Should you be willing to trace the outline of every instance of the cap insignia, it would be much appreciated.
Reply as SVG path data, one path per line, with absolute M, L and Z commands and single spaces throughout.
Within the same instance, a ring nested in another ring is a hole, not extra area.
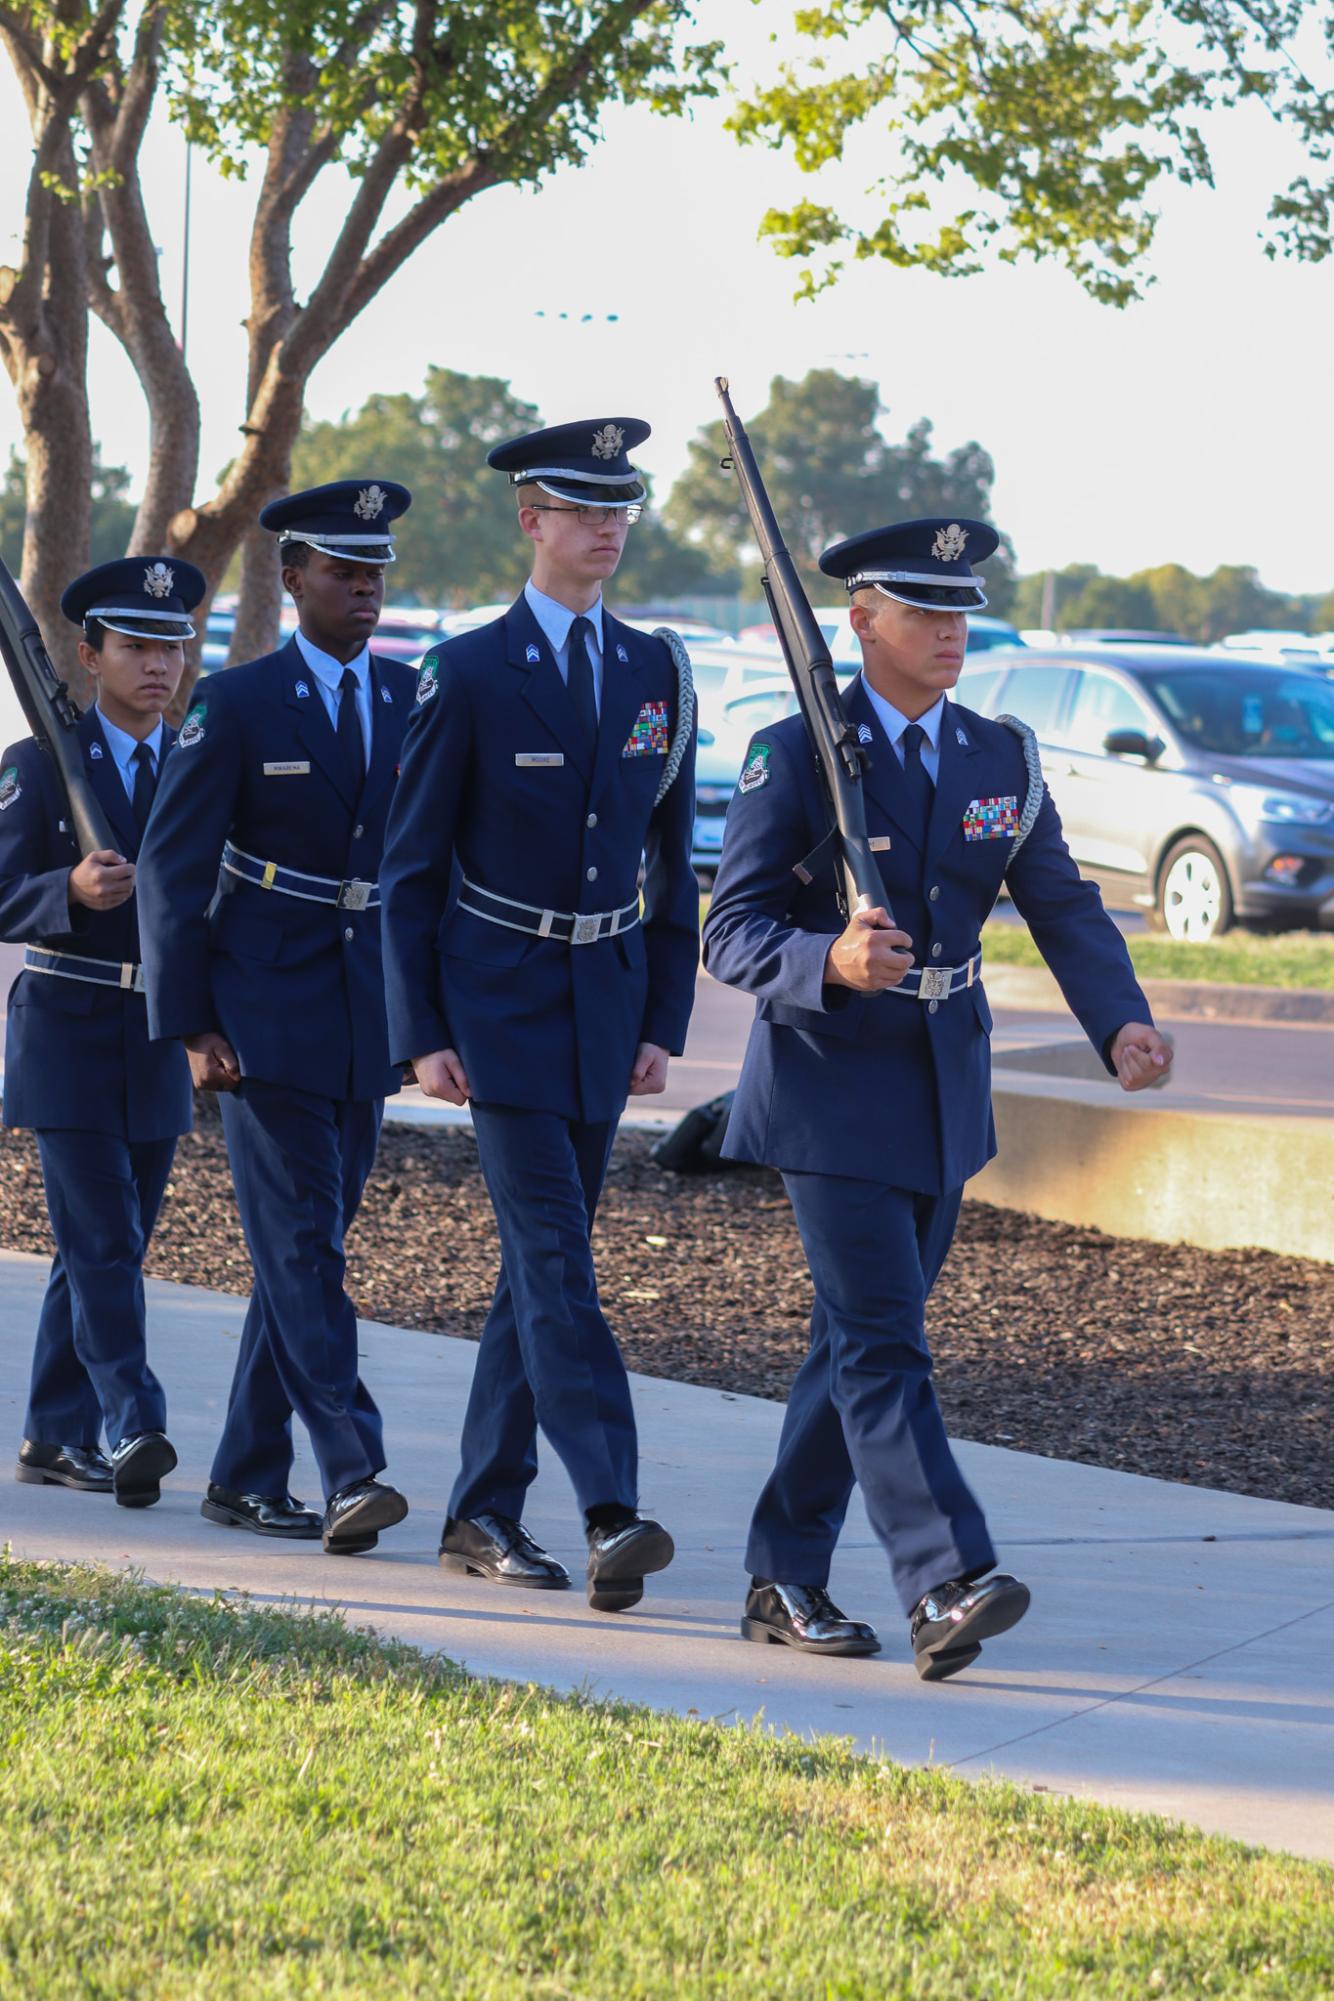
M 373 521 L 383 512 L 388 497 L 378 484 L 373 484 L 359 492 L 354 507 L 354 513 L 360 520 Z
M 967 533 L 959 524 L 955 523 L 938 531 L 932 544 L 931 555 L 939 560 L 948 562 L 958 561 L 962 556 L 968 538 Z
M 144 586 L 146 593 L 155 599 L 161 600 L 170 597 L 174 588 L 174 571 L 162 561 L 158 561 L 148 567 L 145 573 Z
M 624 438 L 623 428 L 609 422 L 594 433 L 591 449 L 593 456 L 601 460 L 612 460 L 622 452 Z

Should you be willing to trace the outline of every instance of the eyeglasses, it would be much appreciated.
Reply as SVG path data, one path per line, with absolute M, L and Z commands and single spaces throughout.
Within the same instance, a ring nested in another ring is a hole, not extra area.
M 640 503 L 617 507 L 607 506 L 555 506 L 537 503 L 527 503 L 533 510 L 577 515 L 581 525 L 601 527 L 614 520 L 624 520 L 627 526 L 636 524 L 644 510 Z

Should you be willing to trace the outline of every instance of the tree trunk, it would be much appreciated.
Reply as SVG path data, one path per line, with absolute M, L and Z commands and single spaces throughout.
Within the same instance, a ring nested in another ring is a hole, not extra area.
M 242 545 L 242 569 L 237 617 L 228 657 L 228 666 L 252 660 L 275 649 L 279 639 L 282 602 L 281 567 L 273 534 L 255 525 L 246 531 Z
M 67 679 L 75 699 L 86 705 L 90 692 L 88 680 L 77 659 L 78 630 L 59 611 L 63 588 L 88 566 L 93 452 L 86 384 L 88 313 L 84 283 L 83 239 L 77 209 L 68 204 L 56 208 L 51 221 L 49 258 L 40 306 L 30 319 L 31 337 L 9 341 L 26 447 L 26 517 L 20 582 L 58 672 Z
M 88 679 L 77 659 L 79 632 L 60 612 L 60 597 L 65 587 L 88 566 L 91 509 L 92 440 L 81 374 L 71 381 L 68 367 L 58 361 L 47 375 L 40 374 L 44 354 L 29 365 L 29 374 L 38 377 L 31 392 L 20 395 L 26 438 L 27 468 L 25 531 L 20 585 L 40 628 L 53 662 L 82 706 L 91 698 Z

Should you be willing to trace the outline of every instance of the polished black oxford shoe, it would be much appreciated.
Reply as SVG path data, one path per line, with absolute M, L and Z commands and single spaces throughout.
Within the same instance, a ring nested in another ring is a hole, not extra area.
M 408 1504 L 404 1496 L 395 1489 L 372 1478 L 349 1485 L 329 1497 L 321 1530 L 325 1553 L 345 1555 L 364 1553 L 376 1546 L 379 1532 L 403 1520 L 408 1512 Z
M 972 1664 L 981 1654 L 981 1643 L 1013 1627 L 1027 1612 L 1031 1595 L 1028 1587 L 1009 1574 L 996 1573 L 975 1582 L 953 1580 L 924 1595 L 911 1614 L 910 1633 L 918 1676 L 931 1682 L 946 1679 Z
M 675 1554 L 673 1539 L 661 1524 L 625 1511 L 588 1526 L 587 1598 L 592 1609 L 610 1612 L 627 1610 L 642 1598 L 644 1576 L 667 1568 Z
M 446 1520 L 437 1560 L 443 1568 L 478 1576 L 501 1584 L 540 1589 L 567 1589 L 571 1580 L 565 1568 L 538 1545 L 519 1521 L 490 1511 L 471 1518 Z
M 130 1508 L 146 1508 L 160 1500 L 160 1481 L 177 1466 L 177 1455 L 169 1440 L 160 1430 L 124 1437 L 114 1446 L 110 1454 L 115 1498 L 119 1505 Z
M 21 1483 L 62 1485 L 81 1492 L 108 1493 L 113 1491 L 113 1466 L 97 1446 L 79 1447 L 48 1444 L 40 1441 L 24 1439 L 20 1445 L 15 1477 Z
M 224 1526 L 243 1528 L 264 1536 L 288 1539 L 318 1539 L 322 1535 L 323 1519 L 320 1513 L 309 1509 L 289 1495 L 271 1496 L 239 1493 L 211 1482 L 199 1509 L 204 1518 Z
M 784 1644 L 805 1652 L 835 1656 L 871 1655 L 879 1651 L 880 1641 L 871 1625 L 845 1617 L 823 1587 L 752 1579 L 740 1628 L 743 1638 L 759 1643 Z

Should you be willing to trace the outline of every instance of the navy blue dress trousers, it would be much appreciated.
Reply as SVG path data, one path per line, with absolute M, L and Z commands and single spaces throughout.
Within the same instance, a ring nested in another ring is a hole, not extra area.
M 345 1292 L 345 1239 L 373 1161 L 384 1096 L 400 1088 L 401 1068 L 390 1060 L 381 969 L 379 900 L 353 886 L 336 905 L 328 884 L 369 885 L 377 881 L 388 812 L 416 683 L 411 667 L 371 657 L 372 748 L 364 770 L 348 757 L 294 640 L 274 654 L 200 682 L 158 794 L 142 856 L 140 888 L 150 1026 L 159 1039 L 221 1031 L 238 1055 L 241 1086 L 220 1100 L 235 1188 L 255 1277 L 226 1420 L 211 1477 L 235 1491 L 280 1495 L 288 1489 L 293 1412 L 309 1433 L 326 1495 L 381 1471 L 385 1464 L 380 1416 L 357 1370 L 355 1311 Z M 222 867 L 226 843 L 244 860 Z
M 755 736 L 729 813 L 721 863 L 704 931 L 705 964 L 717 979 L 755 995 L 757 1005 L 723 1151 L 782 1171 L 816 1290 L 809 1354 L 792 1387 L 777 1463 L 755 1510 L 747 1559 L 753 1574 L 793 1583 L 824 1584 L 853 1483 L 860 1483 L 872 1526 L 887 1552 L 904 1609 L 945 1580 L 990 1568 L 995 1560 L 984 1518 L 953 1460 L 936 1400 L 924 1327 L 925 1303 L 951 1242 L 963 1185 L 996 1151 L 990 1094 L 990 1011 L 980 976 L 935 999 L 897 992 L 864 995 L 824 980 L 829 947 L 843 928 L 830 817 L 802 721 L 792 717 Z M 1151 1019 L 1119 932 L 1071 859 L 1046 790 L 1030 833 L 1012 853 L 1029 785 L 1022 742 L 1009 728 L 949 702 L 943 712 L 936 783 L 901 767 L 859 677 L 845 703 L 871 754 L 865 785 L 866 821 L 896 924 L 910 935 L 918 968 L 967 968 L 1003 882 L 1099 1056 L 1122 1024 Z
M 192 1091 L 185 1052 L 150 1041 L 145 997 L 132 983 L 140 955 L 137 897 L 99 913 L 69 901 L 69 876 L 79 857 L 54 765 L 31 738 L 8 748 L 0 761 L 0 937 L 29 946 L 44 969 L 21 970 L 8 997 L 3 1111 L 6 1125 L 35 1130 L 56 1251 L 39 1321 L 24 1433 L 39 1442 L 89 1447 L 165 1426 L 164 1391 L 147 1358 L 142 1266 L 166 1186 L 177 1139 L 192 1124 Z M 141 841 L 136 816 L 94 708 L 78 724 L 85 769 L 124 857 L 135 860 Z M 171 761 L 173 735 L 168 729 L 160 740 L 164 766 Z
M 391 818 L 384 865 L 385 963 L 392 1053 L 402 1061 L 452 1047 L 469 1076 L 481 1165 L 496 1213 L 503 1263 L 477 1361 L 450 1513 L 466 1517 L 490 1508 L 517 1518 L 536 1467 L 536 1432 L 540 1426 L 568 1471 L 581 1507 L 637 1502 L 637 1445 L 625 1365 L 599 1305 L 589 1235 L 617 1122 L 640 1043 L 682 1050 L 698 968 L 698 892 L 689 857 L 694 807 L 694 731 L 673 787 L 655 803 L 678 712 L 676 674 L 667 645 L 603 613 L 603 692 L 597 728 L 562 679 L 547 638 L 522 597 L 500 621 L 441 646 L 426 662 Z M 587 944 L 533 932 L 546 911 L 566 917 L 623 911 L 616 931 Z

